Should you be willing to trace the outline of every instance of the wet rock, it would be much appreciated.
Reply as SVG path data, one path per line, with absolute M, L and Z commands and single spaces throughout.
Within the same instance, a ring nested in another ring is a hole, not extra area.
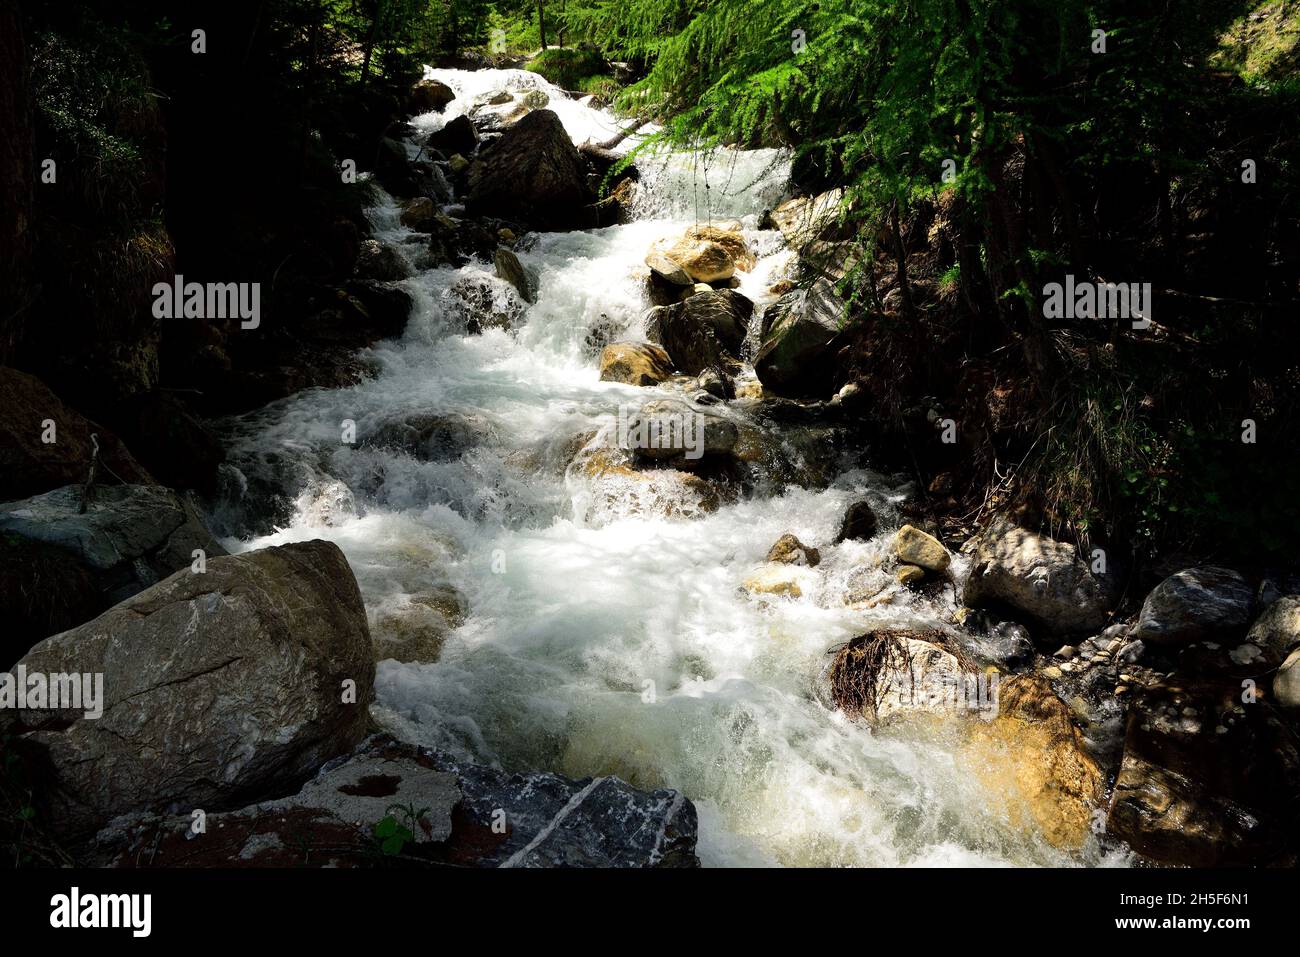
M 98 444 L 101 466 L 98 473 L 101 481 L 114 482 L 109 470 L 124 482 L 152 484 L 154 480 L 113 433 L 67 406 L 37 378 L 10 368 L 0 367 L 0 499 L 5 501 L 22 498 L 75 482 L 84 482 L 88 475 L 93 451 L 92 434 Z
M 424 265 L 429 268 L 441 265 L 465 266 L 472 259 L 493 261 L 496 249 L 501 245 L 500 230 L 504 227 L 501 220 L 475 220 L 457 219 L 440 212 L 434 218 L 431 228 L 428 260 Z
M 820 563 L 820 554 L 818 550 L 805 545 L 796 537 L 788 533 L 781 536 L 768 552 L 767 561 L 784 564 L 803 565 L 814 567 Z
M 697 283 L 711 283 L 727 279 L 734 275 L 735 265 L 726 248 L 717 243 L 705 240 L 680 240 L 665 252 L 667 257 L 680 265 L 685 272 Z
M 670 461 L 675 468 L 690 468 L 693 462 L 707 457 L 728 456 L 733 452 L 739 440 L 739 430 L 735 423 L 724 417 L 698 411 L 686 402 L 674 399 L 663 399 L 646 403 L 628 422 L 627 438 L 637 458 L 659 461 Z
M 897 533 L 894 545 L 895 554 L 901 562 L 918 566 L 929 571 L 941 572 L 946 570 L 952 558 L 942 544 L 932 536 L 910 525 L 904 525 Z
M 872 721 L 884 721 L 918 715 L 953 717 L 965 711 L 967 703 L 965 694 L 974 675 L 941 642 L 947 640 L 936 632 L 885 631 L 870 632 L 850 642 L 835 655 L 829 673 L 832 697 L 837 705 L 852 717 L 864 717 Z
M 410 596 L 402 607 L 376 615 L 371 623 L 371 633 L 377 661 L 391 659 L 401 662 L 430 663 L 438 661 L 448 635 L 465 622 L 467 607 L 464 597 L 453 586 L 445 585 L 427 589 Z
M 1069 707 L 1055 694 L 1047 680 L 1036 676 L 1021 675 L 999 681 L 997 688 L 997 717 L 991 722 L 971 722 L 964 755 L 991 789 L 1003 796 L 1005 812 L 1016 822 L 1034 823 L 1052 846 L 1073 849 L 1082 846 L 1092 830 L 1094 811 L 1101 806 L 1106 777 L 1087 749 Z
M 467 156 L 472 155 L 479 142 L 479 135 L 471 119 L 465 115 L 460 115 L 447 122 L 442 128 L 430 134 L 425 142 L 426 148 L 437 150 L 448 156 L 456 154 Z
M 27 499 L 0 505 L 0 534 L 57 546 L 88 570 L 109 604 L 123 600 L 179 570 L 191 567 L 194 550 L 201 549 L 208 558 L 226 554 L 207 530 L 194 507 L 175 492 L 159 486 L 128 485 L 96 488 L 85 512 L 81 513 L 82 487 L 70 486 Z
M 407 202 L 400 216 L 400 224 L 416 232 L 430 233 L 434 231 L 436 219 L 439 209 L 432 199 L 425 197 L 419 197 Z
M 1210 866 L 1260 865 L 1295 852 L 1294 796 L 1300 788 L 1300 758 L 1294 736 L 1267 707 L 1242 703 L 1240 684 L 1227 683 L 1219 687 L 1190 687 L 1168 684 L 1145 687 L 1135 692 L 1129 711 L 1122 762 L 1112 795 L 1106 831 L 1152 861 L 1173 865 Z
M 485 276 L 461 275 L 444 291 L 441 301 L 453 323 L 473 336 L 492 328 L 510 331 L 516 328 L 522 319 L 527 306 L 515 289 L 507 283 L 494 282 Z
M 544 91 L 539 89 L 533 89 L 525 92 L 521 98 L 521 103 L 530 110 L 537 110 L 546 108 L 549 105 L 550 99 L 549 95 Z
M 529 114 L 530 110 L 520 102 L 516 102 L 511 98 L 499 104 L 488 104 L 477 107 L 471 113 L 473 123 L 486 142 L 518 123 L 521 119 Z
M 1073 546 L 1027 530 L 1005 520 L 998 520 L 977 536 L 972 556 L 971 570 L 963 588 L 963 602 L 972 607 L 1004 605 L 1026 616 L 1049 632 L 1066 634 L 1096 631 L 1108 622 L 1108 613 L 1118 599 L 1119 577 L 1116 573 L 1095 574 Z
M 585 164 L 555 112 L 538 109 L 520 120 L 474 162 L 470 169 L 467 208 L 475 215 L 493 215 L 516 218 L 535 230 L 562 230 L 594 225 L 593 197 L 588 190 Z
M 926 577 L 926 570 L 916 565 L 905 564 L 896 569 L 895 577 L 898 583 L 907 586 L 920 584 Z
M 834 540 L 835 545 L 847 540 L 869 540 L 876 535 L 878 528 L 878 520 L 868 500 L 858 500 L 848 505 L 839 530 Z
M 396 249 L 389 245 L 373 239 L 362 240 L 355 270 L 356 278 L 380 282 L 390 282 L 399 281 L 412 275 L 411 269 Z
M 454 90 L 442 82 L 432 79 L 425 79 L 416 83 L 412 88 L 408 103 L 408 109 L 412 114 L 417 115 L 433 112 L 442 112 L 446 106 L 456 99 Z
M 354 280 L 336 292 L 337 309 L 327 319 L 325 313 L 317 317 L 312 329 L 318 340 L 332 338 L 340 344 L 355 347 L 368 346 L 382 339 L 399 337 L 404 333 L 413 305 L 413 300 L 405 290 L 382 283 Z
M 679 302 L 691 292 L 693 285 L 677 285 L 663 278 L 656 271 L 652 270 L 648 273 L 644 289 L 645 297 L 651 306 L 670 306 Z
M 43 818 L 62 836 L 90 834 L 116 815 L 178 807 L 221 810 L 296 788 L 328 760 L 355 747 L 363 735 L 373 690 L 374 666 L 361 596 L 342 552 L 332 543 L 315 541 L 211 559 L 203 575 L 184 571 L 120 604 L 89 623 L 41 642 L 19 663 L 31 673 L 103 673 L 103 716 L 93 721 L 65 711 L 23 711 L 20 750 L 46 784 L 41 790 Z
M 1153 647 L 1176 647 L 1203 640 L 1224 640 L 1243 636 L 1249 623 L 1253 600 L 1253 590 L 1244 576 L 1232 570 L 1215 565 L 1185 569 L 1165 579 L 1146 598 L 1131 637 Z
M 734 380 L 724 372 L 715 368 L 710 368 L 702 371 L 696 378 L 690 390 L 696 390 L 717 400 L 727 400 L 734 399 L 736 394 Z
M 653 343 L 622 342 L 609 345 L 604 348 L 600 358 L 600 381 L 620 382 L 638 386 L 654 386 L 670 378 L 672 374 L 672 365 L 666 350 Z
M 645 262 L 654 275 L 672 287 L 688 287 L 694 285 L 694 279 L 677 263 L 658 250 L 653 250 L 645 257 Z
M 603 444 L 597 439 L 580 450 L 569 467 L 570 472 L 585 478 L 589 483 L 589 490 L 581 509 L 588 520 L 597 524 L 631 515 L 654 515 L 688 518 L 698 517 L 716 511 L 722 502 L 722 492 L 704 478 L 675 468 L 637 468 L 631 451 Z
M 693 296 L 677 305 L 653 308 L 647 318 L 647 337 L 665 348 L 677 369 L 691 376 L 696 376 L 708 368 L 725 368 L 735 365 L 744 341 L 753 305 L 747 298 L 731 290 L 710 291 Z
M 372 431 L 360 437 L 362 448 L 385 448 L 401 451 L 423 461 L 437 462 L 454 460 L 490 436 L 493 430 L 490 422 L 481 416 L 458 413 L 417 413 L 404 415 L 378 424 Z
M 190 836 L 190 817 L 131 817 L 117 821 L 97 835 L 93 860 L 98 866 L 158 867 L 373 867 L 378 859 L 389 866 L 443 864 L 467 867 L 694 867 L 698 823 L 691 801 L 675 790 L 640 791 L 613 777 L 573 780 L 546 773 L 517 774 L 457 760 L 447 754 L 395 741 L 385 734 L 366 740 L 348 760 L 332 763 L 295 796 L 209 817 L 206 835 Z M 410 839 L 382 848 L 374 826 L 387 819 L 409 830 Z M 424 811 L 413 822 L 393 805 Z
M 833 378 L 830 374 L 836 343 L 845 323 L 844 303 L 836 294 L 832 282 L 820 280 L 806 289 L 797 289 L 783 296 L 765 311 L 760 335 L 761 343 L 754 359 L 755 372 L 765 388 L 778 395 L 797 396 L 823 396 L 833 391 Z
M 760 596 L 781 596 L 795 598 L 801 597 L 803 593 L 800 583 L 802 576 L 787 565 L 772 564 L 764 567 L 745 579 L 742 585 L 743 589 L 753 595 Z
M 723 248 L 733 263 L 734 271 L 748 272 L 753 269 L 757 262 L 757 258 L 751 250 L 743 236 L 739 222 L 732 222 L 710 225 L 699 225 L 690 227 L 685 231 L 684 238 L 687 242 L 702 242 L 715 243 Z M 701 280 L 715 282 L 719 280 Z
M 505 247 L 499 247 L 494 254 L 494 263 L 497 276 L 511 284 L 519 293 L 522 299 L 527 303 L 535 302 L 532 287 L 532 282 L 517 256 L 513 251 Z

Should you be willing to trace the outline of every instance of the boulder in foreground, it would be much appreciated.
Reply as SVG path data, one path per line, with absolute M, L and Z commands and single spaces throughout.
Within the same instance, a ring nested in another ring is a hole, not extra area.
M 356 582 L 341 551 L 330 542 L 312 541 L 211 559 L 204 574 L 182 571 L 81 626 L 41 642 L 19 663 L 30 674 L 103 674 L 102 716 L 95 721 L 74 710 L 17 711 L 24 735 L 18 746 L 41 781 L 42 816 L 56 834 L 73 838 L 95 832 L 116 815 L 175 807 L 216 811 L 294 790 L 329 760 L 354 748 L 364 735 L 373 688 L 374 665 L 365 612 Z

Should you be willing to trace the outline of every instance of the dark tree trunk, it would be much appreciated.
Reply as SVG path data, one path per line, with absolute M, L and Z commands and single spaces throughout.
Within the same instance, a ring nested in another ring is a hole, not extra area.
M 909 278 L 906 263 L 906 251 L 903 240 L 897 200 L 890 209 L 890 225 L 894 247 L 893 251 L 896 263 L 896 282 L 900 292 L 903 315 L 910 320 L 914 315 Z
M 27 57 L 18 0 L 0 0 L 0 364 L 9 363 L 22 336 L 24 320 L 34 295 L 32 218 L 34 206 L 34 142 Z
M 366 85 L 374 49 L 378 41 L 379 32 L 384 10 L 384 0 L 378 0 L 370 27 L 365 46 L 360 78 L 360 85 L 363 90 Z
M 543 0 L 538 0 L 537 5 L 539 30 L 541 46 L 543 51 L 547 48 L 546 31 Z

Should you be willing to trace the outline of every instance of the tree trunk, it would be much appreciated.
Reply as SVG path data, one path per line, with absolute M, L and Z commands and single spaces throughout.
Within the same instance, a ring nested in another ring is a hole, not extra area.
M 26 51 L 18 0 L 0 0 L 0 365 L 11 361 L 22 334 L 25 317 L 34 296 L 32 219 L 34 211 L 34 141 Z
M 538 0 L 537 4 L 539 31 L 540 36 L 541 48 L 544 52 L 547 47 L 544 7 L 543 0 Z
M 363 90 L 366 85 L 373 52 L 378 40 L 379 31 L 384 11 L 384 0 L 378 0 L 367 38 L 365 46 L 360 78 L 360 86 Z
M 900 292 L 903 315 L 910 320 L 915 315 L 910 290 L 910 282 L 906 265 L 906 253 L 901 230 L 901 223 L 896 200 L 891 207 L 890 220 L 896 263 L 896 281 Z

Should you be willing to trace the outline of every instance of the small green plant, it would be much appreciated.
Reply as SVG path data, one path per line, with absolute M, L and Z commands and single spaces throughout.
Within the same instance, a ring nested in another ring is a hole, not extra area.
M 381 853 L 387 856 L 399 856 L 407 844 L 414 842 L 415 837 L 414 830 L 424 816 L 429 812 L 430 808 L 415 809 L 414 805 L 409 803 L 405 805 L 395 804 L 387 808 L 387 815 L 372 826 L 372 834 L 378 843 Z

